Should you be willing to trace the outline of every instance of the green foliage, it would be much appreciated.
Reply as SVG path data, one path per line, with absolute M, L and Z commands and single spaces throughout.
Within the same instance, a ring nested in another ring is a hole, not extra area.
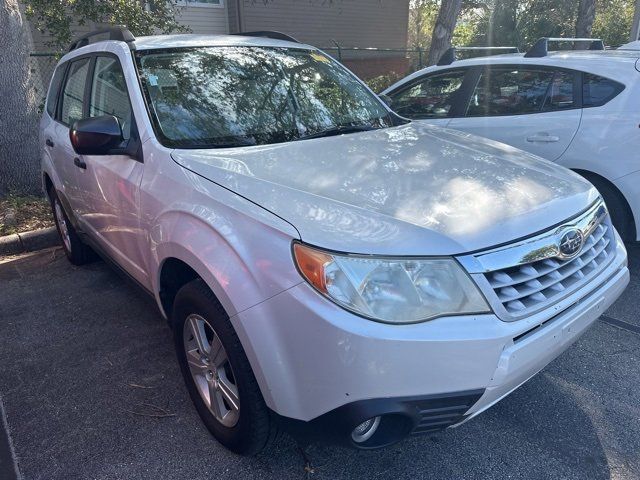
M 596 5 L 596 16 L 593 27 L 592 36 L 604 39 L 607 45 L 618 46 L 628 42 L 634 13 L 634 5 L 632 0 L 599 0 Z
M 463 10 L 458 21 L 453 40 L 454 45 L 465 46 L 470 45 L 517 46 L 522 50 L 529 48 L 538 38 L 546 36 L 557 37 L 574 37 L 579 2 L 575 0 L 487 0 L 473 2 L 469 1 L 463 2 Z M 596 0 L 596 16 L 593 28 L 592 36 L 602 38 L 606 45 L 616 46 L 628 41 L 634 9 L 635 0 Z M 439 0 L 412 0 L 411 5 L 409 38 L 411 46 L 419 46 L 428 49 L 440 2 Z
M 168 0 L 149 2 L 138 0 L 59 0 L 55 1 L 47 0 L 24 0 L 25 10 L 27 16 L 42 33 L 50 35 L 52 39 L 49 43 L 51 47 L 59 49 L 70 43 L 73 37 L 72 28 L 76 25 L 82 26 L 90 23 L 115 25 L 124 25 L 135 35 L 146 35 L 157 33 L 186 32 L 187 28 L 177 23 L 175 17 L 178 8 L 176 0 Z M 149 4 L 150 8 L 145 7 L 145 3 Z
M 367 84 L 372 91 L 377 93 L 381 92 L 405 76 L 392 71 L 387 74 L 382 75 L 365 80 Z

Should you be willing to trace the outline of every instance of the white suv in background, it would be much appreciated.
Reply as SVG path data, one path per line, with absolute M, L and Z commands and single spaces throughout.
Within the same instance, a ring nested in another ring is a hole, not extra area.
M 156 36 L 135 39 L 127 30 L 112 29 L 106 41 L 79 40 L 57 65 L 41 123 L 43 180 L 67 256 L 74 264 L 86 263 L 94 249 L 113 262 L 154 298 L 172 328 L 178 360 L 191 398 L 204 423 L 219 441 L 235 452 L 247 454 L 261 450 L 280 427 L 310 439 L 323 437 L 361 448 L 382 447 L 412 434 L 430 432 L 459 424 L 485 410 L 526 381 L 573 343 L 623 291 L 629 280 L 626 252 L 595 187 L 571 171 L 492 141 L 401 119 L 348 70 L 320 51 L 273 32 L 242 36 Z
M 571 41 L 575 39 L 546 39 L 542 39 L 526 54 L 506 54 L 455 61 L 453 50 L 446 53 L 438 65 L 418 71 L 381 92 L 388 97 L 392 109 L 406 118 L 480 135 L 532 153 L 576 171 L 596 186 L 603 196 L 619 233 L 626 242 L 640 239 L 640 75 L 638 63 L 640 51 L 602 50 L 601 41 L 589 39 L 586 43 L 594 50 L 548 51 L 549 41 Z

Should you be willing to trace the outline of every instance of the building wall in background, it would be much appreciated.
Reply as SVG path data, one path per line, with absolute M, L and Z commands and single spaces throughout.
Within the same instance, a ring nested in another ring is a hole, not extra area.
M 237 2 L 239 7 L 240 27 L 242 31 L 263 30 L 274 30 L 289 34 L 301 41 L 319 47 L 333 46 L 334 41 L 345 47 L 371 47 L 406 48 L 407 42 L 409 0 L 335 0 L 331 2 L 324 0 L 272 0 L 268 2 L 249 0 L 228 0 Z
M 194 34 L 225 34 L 229 33 L 228 10 L 228 2 L 233 0 L 220 0 L 217 2 L 201 2 L 189 0 L 181 3 L 181 8 L 175 20 L 189 27 Z M 219 2 L 219 6 L 214 4 Z
M 340 54 L 342 61 L 364 79 L 390 72 L 390 68 L 398 73 L 405 73 L 409 65 L 405 54 L 394 52 L 370 52 L 349 50 L 350 47 L 406 48 L 408 39 L 409 0 L 334 0 L 330 2 L 326 0 L 272 0 L 268 2 L 249 0 L 227 0 L 232 7 L 229 11 L 230 32 L 265 30 L 275 30 L 291 35 L 300 41 L 319 47 L 334 47 L 336 42 L 345 49 Z M 337 50 L 332 49 L 326 52 L 337 58 Z

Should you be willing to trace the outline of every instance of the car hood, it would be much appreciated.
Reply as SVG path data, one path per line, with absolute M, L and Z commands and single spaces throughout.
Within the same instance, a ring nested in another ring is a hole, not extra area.
M 181 166 L 254 202 L 292 224 L 299 232 L 301 240 L 327 249 L 357 253 L 393 255 L 450 255 L 488 248 L 530 235 L 560 223 L 584 210 L 598 197 L 597 191 L 587 182 L 569 170 L 509 146 L 461 132 L 412 123 L 403 126 L 345 135 L 264 146 L 198 150 L 173 150 L 172 157 Z

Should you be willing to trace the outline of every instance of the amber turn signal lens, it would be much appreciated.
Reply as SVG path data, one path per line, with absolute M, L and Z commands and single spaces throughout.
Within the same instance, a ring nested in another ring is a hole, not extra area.
M 295 243 L 294 248 L 294 254 L 296 262 L 300 271 L 309 282 L 316 288 L 325 294 L 327 290 L 325 279 L 324 269 L 327 264 L 334 260 L 330 255 L 303 245 Z

